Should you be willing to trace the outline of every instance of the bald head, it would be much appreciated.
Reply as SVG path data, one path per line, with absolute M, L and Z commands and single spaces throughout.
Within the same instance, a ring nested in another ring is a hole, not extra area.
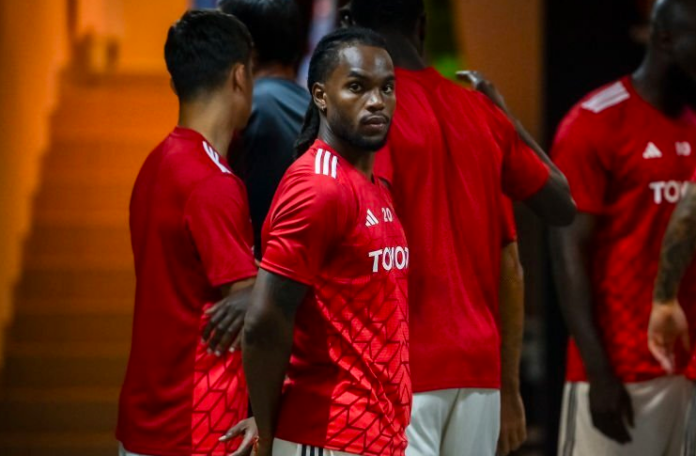
M 654 62 L 659 64 L 676 81 L 686 82 L 696 88 L 696 0 L 658 0 L 655 4 L 652 14 L 652 31 L 649 46 L 649 54 Z

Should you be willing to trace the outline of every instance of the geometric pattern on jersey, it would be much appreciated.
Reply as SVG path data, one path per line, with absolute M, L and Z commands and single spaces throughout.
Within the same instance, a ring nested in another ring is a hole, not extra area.
M 192 456 L 220 456 L 227 455 L 236 450 L 241 442 L 241 437 L 228 442 L 220 442 L 218 438 L 240 421 L 247 418 L 248 399 L 240 352 L 228 353 L 220 357 L 207 353 L 207 345 L 199 344 L 196 355 L 194 375 L 194 382 L 192 412 Z
M 595 215 L 596 223 L 589 252 L 594 316 L 604 348 L 615 373 L 625 383 L 648 381 L 666 374 L 647 349 L 647 330 L 652 304 L 652 294 L 660 256 L 661 242 L 673 211 L 682 196 L 683 186 L 696 169 L 696 157 L 685 154 L 692 144 L 696 144 L 696 114 L 687 107 L 678 118 L 669 118 L 653 107 L 637 93 L 629 76 L 598 90 L 576 105 L 568 114 L 559 127 L 552 151 L 553 159 L 567 178 L 579 211 Z M 687 272 L 678 294 L 689 321 L 696 321 L 696 263 Z M 588 381 L 584 366 L 576 343 L 571 339 L 568 349 L 567 381 Z M 682 372 L 689 355 L 677 346 L 678 373 Z M 696 328 L 691 327 L 692 337 L 696 336 Z
M 372 183 L 326 145 L 319 141 L 294 164 L 281 182 L 264 229 L 264 254 L 261 268 L 306 283 L 312 287 L 296 315 L 293 351 L 284 388 L 276 437 L 291 442 L 354 454 L 373 456 L 402 456 L 406 448 L 405 430 L 410 418 L 411 390 L 409 364 L 408 332 L 407 273 L 408 251 L 403 230 L 393 211 L 390 195 L 381 183 Z M 323 195 L 331 195 L 330 211 L 337 210 L 337 215 L 322 213 L 308 220 L 299 215 L 302 224 L 321 226 L 321 232 L 341 230 L 326 246 L 315 234 L 297 235 L 297 229 L 284 231 L 285 223 L 297 222 L 285 213 L 318 191 Z M 316 271 L 303 265 L 302 258 L 321 257 L 321 265 Z M 328 218 L 342 220 L 339 227 L 324 228 Z M 311 250 L 318 244 L 322 244 L 321 251 Z

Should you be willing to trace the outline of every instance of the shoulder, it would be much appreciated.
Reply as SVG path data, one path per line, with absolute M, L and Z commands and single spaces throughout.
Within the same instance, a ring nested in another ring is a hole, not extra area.
M 625 106 L 625 102 L 631 98 L 631 93 L 626 85 L 627 83 L 625 78 L 606 85 L 592 92 L 582 99 L 575 107 L 578 110 L 585 113 L 598 114 L 603 114 L 613 113 Z

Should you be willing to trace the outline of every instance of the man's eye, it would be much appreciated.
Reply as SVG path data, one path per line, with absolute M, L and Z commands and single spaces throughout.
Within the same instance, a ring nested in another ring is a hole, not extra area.
M 349 85 L 349 89 L 354 92 L 358 92 L 362 90 L 362 88 L 361 84 L 357 83 L 352 83 Z
M 392 94 L 394 91 L 394 86 L 390 84 L 383 88 L 383 92 L 386 94 Z

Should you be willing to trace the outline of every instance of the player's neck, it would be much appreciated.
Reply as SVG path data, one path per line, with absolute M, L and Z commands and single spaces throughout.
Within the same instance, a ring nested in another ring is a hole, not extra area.
M 675 91 L 668 72 L 663 65 L 654 61 L 649 54 L 642 64 L 632 75 L 632 81 L 635 89 L 642 98 L 657 109 L 669 117 L 678 117 L 683 111 L 685 104 L 685 100 L 683 96 Z
M 190 102 L 180 104 L 178 125 L 195 131 L 201 134 L 215 149 L 220 154 L 224 157 L 226 157 L 234 132 L 234 121 L 232 120 L 229 108 L 223 107 L 213 103 Z
M 265 64 L 261 64 L 254 68 L 254 79 L 265 78 L 274 78 L 295 81 L 297 76 L 297 72 L 294 66 L 290 66 L 277 63 L 269 63 Z
M 426 68 L 427 65 L 416 44 L 403 35 L 397 32 L 390 32 L 380 32 L 387 42 L 387 48 L 391 56 L 395 66 L 409 70 L 418 71 Z
M 368 179 L 372 180 L 375 154 L 358 148 L 335 135 L 324 123 L 320 127 L 318 138 L 324 142 Z

